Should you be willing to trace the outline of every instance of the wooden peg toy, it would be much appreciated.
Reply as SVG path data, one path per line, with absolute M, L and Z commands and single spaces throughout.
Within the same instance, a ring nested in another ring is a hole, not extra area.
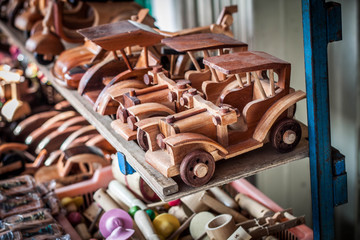
M 99 188 L 94 194 L 93 197 L 95 201 L 99 204 L 104 211 L 108 211 L 112 209 L 116 209 L 119 208 L 119 205 L 107 194 L 103 188 Z
M 214 198 L 210 196 L 205 192 L 200 196 L 200 201 L 202 202 L 214 211 L 220 213 L 224 214 L 228 214 L 234 217 L 235 222 L 239 223 L 247 220 L 247 218 L 242 215 L 238 212 L 233 209 L 226 206 L 219 201 Z
M 130 208 L 134 206 L 138 206 L 139 208 L 144 210 L 147 208 L 145 204 L 140 200 L 133 195 L 126 187 L 117 181 L 115 180 L 114 180 L 110 182 L 108 187 L 109 191 L 113 192 L 115 196 L 116 196 Z
M 235 210 L 238 210 L 239 208 L 239 207 L 235 200 L 231 197 L 223 190 L 219 187 L 213 187 L 208 190 L 217 200 L 221 202 L 226 206 Z
M 235 196 L 235 199 L 241 208 L 247 211 L 251 215 L 255 217 L 256 218 L 271 216 L 275 213 L 274 212 L 268 208 L 256 201 L 252 199 L 246 195 L 241 193 L 240 193 Z
M 157 235 L 153 225 L 147 213 L 143 210 L 140 210 L 136 212 L 134 216 L 134 219 L 136 223 L 139 227 L 146 240 L 160 240 L 161 238 Z

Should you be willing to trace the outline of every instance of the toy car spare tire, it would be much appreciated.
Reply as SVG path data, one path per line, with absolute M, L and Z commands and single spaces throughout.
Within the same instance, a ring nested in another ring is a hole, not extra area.
M 202 150 L 195 150 L 195 151 L 188 153 L 184 158 L 180 165 L 180 175 L 182 180 L 188 185 L 194 187 L 199 187 L 207 183 L 211 179 L 214 174 L 215 170 L 215 161 L 213 157 L 208 153 Z
M 302 133 L 300 124 L 295 120 L 294 119 L 284 118 L 275 124 L 272 129 L 270 137 L 270 140 L 273 146 L 278 152 L 282 153 L 286 153 L 291 151 L 296 147 L 299 142 L 301 138 Z

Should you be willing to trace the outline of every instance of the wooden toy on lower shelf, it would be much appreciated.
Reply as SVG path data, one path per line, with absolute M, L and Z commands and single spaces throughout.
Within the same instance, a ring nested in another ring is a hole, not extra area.
M 290 64 L 271 55 L 261 52 L 239 52 L 204 59 L 204 63 L 210 67 L 226 74 L 235 74 L 239 80 L 239 87 L 223 94 L 221 105 L 217 106 L 211 102 L 204 100 L 199 94 L 183 93 L 182 101 L 189 110 L 162 118 L 157 122 L 143 126 L 139 122 L 138 127 L 146 133 L 149 149 L 145 155 L 147 162 L 166 177 L 180 175 L 182 180 L 188 185 L 196 187 L 206 184 L 212 177 L 215 171 L 215 161 L 226 159 L 248 152 L 261 147 L 266 143 L 270 141 L 278 152 L 288 152 L 294 149 L 301 139 L 301 126 L 293 117 L 292 107 L 298 101 L 305 98 L 306 94 L 300 90 L 292 92 L 290 90 Z M 269 78 L 261 80 L 257 73 L 269 71 Z M 244 84 L 240 74 L 245 73 L 247 80 Z M 276 82 L 274 73 L 278 74 Z
M 66 185 L 71 184 L 85 180 L 91 178 L 94 173 L 96 169 L 109 165 L 109 164 L 104 158 L 100 149 L 93 147 L 82 145 L 84 146 L 79 146 L 68 149 L 62 152 L 56 164 L 49 166 L 45 166 L 39 169 L 35 174 L 35 178 L 38 183 L 47 182 L 51 180 L 56 180 L 58 184 L 62 185 Z

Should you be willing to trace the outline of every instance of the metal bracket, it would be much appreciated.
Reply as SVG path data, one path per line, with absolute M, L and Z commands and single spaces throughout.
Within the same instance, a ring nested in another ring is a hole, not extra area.
M 345 156 L 341 154 L 338 150 L 332 148 L 333 175 L 333 192 L 334 206 L 338 206 L 344 204 L 348 202 L 347 187 L 347 174 L 345 168 Z
M 136 171 L 126 160 L 126 156 L 120 152 L 117 152 L 116 157 L 117 155 L 118 163 L 121 173 L 123 173 L 125 175 L 130 175 L 136 172 Z
M 342 31 L 341 10 L 341 4 L 334 2 L 326 2 L 325 5 L 327 13 L 327 40 L 329 44 L 329 42 L 338 41 L 342 40 Z

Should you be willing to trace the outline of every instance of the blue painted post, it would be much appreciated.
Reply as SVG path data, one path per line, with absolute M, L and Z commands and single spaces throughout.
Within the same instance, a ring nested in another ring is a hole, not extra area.
M 330 9 L 333 7 L 332 3 L 325 3 L 325 0 L 302 0 L 303 31 L 306 83 L 308 116 L 309 148 L 311 183 L 314 239 L 324 239 L 329 240 L 334 239 L 334 207 L 332 163 L 331 153 L 329 104 L 327 46 L 328 42 L 341 39 L 341 17 L 339 26 L 338 18 L 334 20 L 332 17 L 339 17 L 339 15 Z M 335 4 L 335 10 L 339 10 L 340 6 Z

